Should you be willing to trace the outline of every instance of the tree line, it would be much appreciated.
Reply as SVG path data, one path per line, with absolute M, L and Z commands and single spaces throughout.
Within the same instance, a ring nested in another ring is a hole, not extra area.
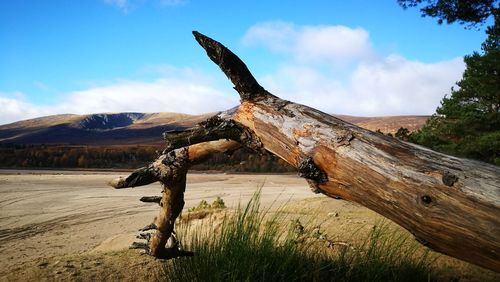
M 162 149 L 162 145 L 112 146 L 57 145 L 29 145 L 0 143 L 0 167 L 5 168 L 49 168 L 53 169 L 68 168 L 95 169 L 130 169 L 147 165 L 158 156 Z M 229 154 L 216 154 L 203 163 L 194 166 L 193 170 L 209 170 L 239 172 L 251 172 L 268 173 L 291 172 L 295 170 L 283 161 L 269 154 L 256 155 L 250 154 L 245 150 L 241 149 Z

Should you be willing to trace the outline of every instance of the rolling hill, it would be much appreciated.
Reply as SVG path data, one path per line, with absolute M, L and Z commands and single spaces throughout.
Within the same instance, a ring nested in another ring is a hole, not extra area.
M 99 113 L 101 114 L 77 115 L 69 114 L 48 116 L 44 117 L 20 121 L 0 126 L 0 143 L 33 144 L 64 144 L 87 145 L 120 145 L 143 144 L 162 144 L 161 134 L 166 131 L 190 127 L 206 119 L 215 113 L 210 113 L 199 115 L 193 115 L 174 113 Z M 373 131 L 379 129 L 385 133 L 394 133 L 401 127 L 405 127 L 412 131 L 419 129 L 427 120 L 429 116 L 395 116 L 373 117 L 359 117 L 343 115 L 337 115 L 337 117 L 349 122 Z
M 0 126 L 0 142 L 5 143 L 34 144 L 51 144 L 106 145 L 145 144 L 157 144 L 162 142 L 161 134 L 166 131 L 190 127 L 206 119 L 213 114 L 193 115 L 170 113 L 100 113 L 102 114 L 78 115 L 67 114 L 50 116 L 26 120 Z

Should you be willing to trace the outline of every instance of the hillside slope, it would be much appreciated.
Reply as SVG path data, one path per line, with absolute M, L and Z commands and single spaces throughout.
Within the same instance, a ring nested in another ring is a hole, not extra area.
M 193 115 L 174 113 L 99 113 L 101 114 L 77 115 L 69 114 L 49 116 L 21 121 L 0 126 L 0 143 L 37 144 L 66 144 L 89 145 L 116 145 L 139 144 L 162 144 L 162 133 L 169 130 L 175 130 L 190 127 L 206 119 L 215 113 L 210 113 L 199 115 Z M 337 115 L 341 119 L 373 131 L 379 129 L 385 133 L 394 133 L 401 127 L 405 127 L 412 131 L 419 129 L 425 122 L 429 116 L 397 116 L 375 117 L 359 117 L 343 115 Z
M 214 114 L 194 115 L 171 113 L 103 113 L 101 114 L 79 115 L 56 115 L 26 120 L 0 126 L 0 142 L 5 143 L 36 144 L 75 144 L 98 145 L 147 144 L 162 143 L 161 134 L 166 131 L 191 127 Z

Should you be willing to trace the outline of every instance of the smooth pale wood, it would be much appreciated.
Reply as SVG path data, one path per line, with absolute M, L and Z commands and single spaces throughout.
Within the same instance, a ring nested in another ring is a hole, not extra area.
M 439 252 L 500 272 L 500 168 L 489 164 L 445 155 L 380 134 L 363 129 L 315 109 L 283 100 L 273 95 L 260 86 L 241 60 L 222 44 L 198 32 L 193 32 L 197 41 L 206 51 L 210 59 L 217 64 L 233 83 L 241 98 L 241 104 L 232 114 L 232 119 L 247 127 L 259 139 L 265 149 L 296 167 L 310 156 L 316 165 L 327 174 L 327 182 L 316 184 L 320 191 L 332 197 L 338 196 L 361 204 L 394 221 L 414 234 L 418 241 Z
M 205 160 L 213 154 L 218 153 L 223 153 L 237 150 L 241 147 L 240 143 L 232 140 L 224 139 L 219 140 L 207 142 L 191 145 L 187 147 L 188 151 L 188 158 L 190 163 L 193 164 L 199 163 Z
M 499 167 L 470 160 L 452 157 L 357 127 L 327 114 L 302 105 L 290 103 L 280 109 L 275 105 L 283 105 L 282 99 L 270 97 L 256 102 L 243 102 L 234 115 L 235 120 L 248 127 L 259 137 L 265 149 L 296 167 L 304 157 L 311 156 L 318 167 L 328 174 L 328 182 L 319 185 L 319 189 L 327 195 L 340 197 L 363 205 L 394 221 L 414 234 L 419 241 L 432 249 L 496 271 L 500 271 L 500 171 Z M 457 176 L 458 180 L 450 186 L 443 183 L 444 174 Z

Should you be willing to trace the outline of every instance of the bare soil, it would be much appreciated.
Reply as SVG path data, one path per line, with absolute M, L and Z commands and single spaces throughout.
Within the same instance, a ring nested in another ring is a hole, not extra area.
M 124 172 L 61 171 L 26 171 L 0 170 L 0 281 L 154 281 L 156 270 L 164 263 L 136 250 L 129 250 L 128 246 L 134 241 L 138 230 L 151 222 L 158 211 L 156 204 L 146 204 L 139 201 L 142 196 L 160 195 L 161 185 L 155 184 L 140 188 L 115 190 L 105 185 L 108 180 L 128 174 Z M 261 207 L 290 214 L 290 218 L 298 218 L 308 228 L 319 226 L 331 238 L 339 241 L 350 240 L 358 234 L 364 234 L 383 219 L 378 214 L 358 205 L 312 193 L 304 180 L 293 175 L 194 174 L 188 174 L 185 210 L 196 205 L 203 199 L 211 202 L 219 195 L 230 208 L 237 207 L 239 203 L 245 204 L 258 188 L 262 186 Z M 451 259 L 445 258 L 441 263 L 444 268 L 443 277 L 454 278 L 459 277 L 461 281 L 473 281 L 496 280 L 499 276 L 485 270 Z

